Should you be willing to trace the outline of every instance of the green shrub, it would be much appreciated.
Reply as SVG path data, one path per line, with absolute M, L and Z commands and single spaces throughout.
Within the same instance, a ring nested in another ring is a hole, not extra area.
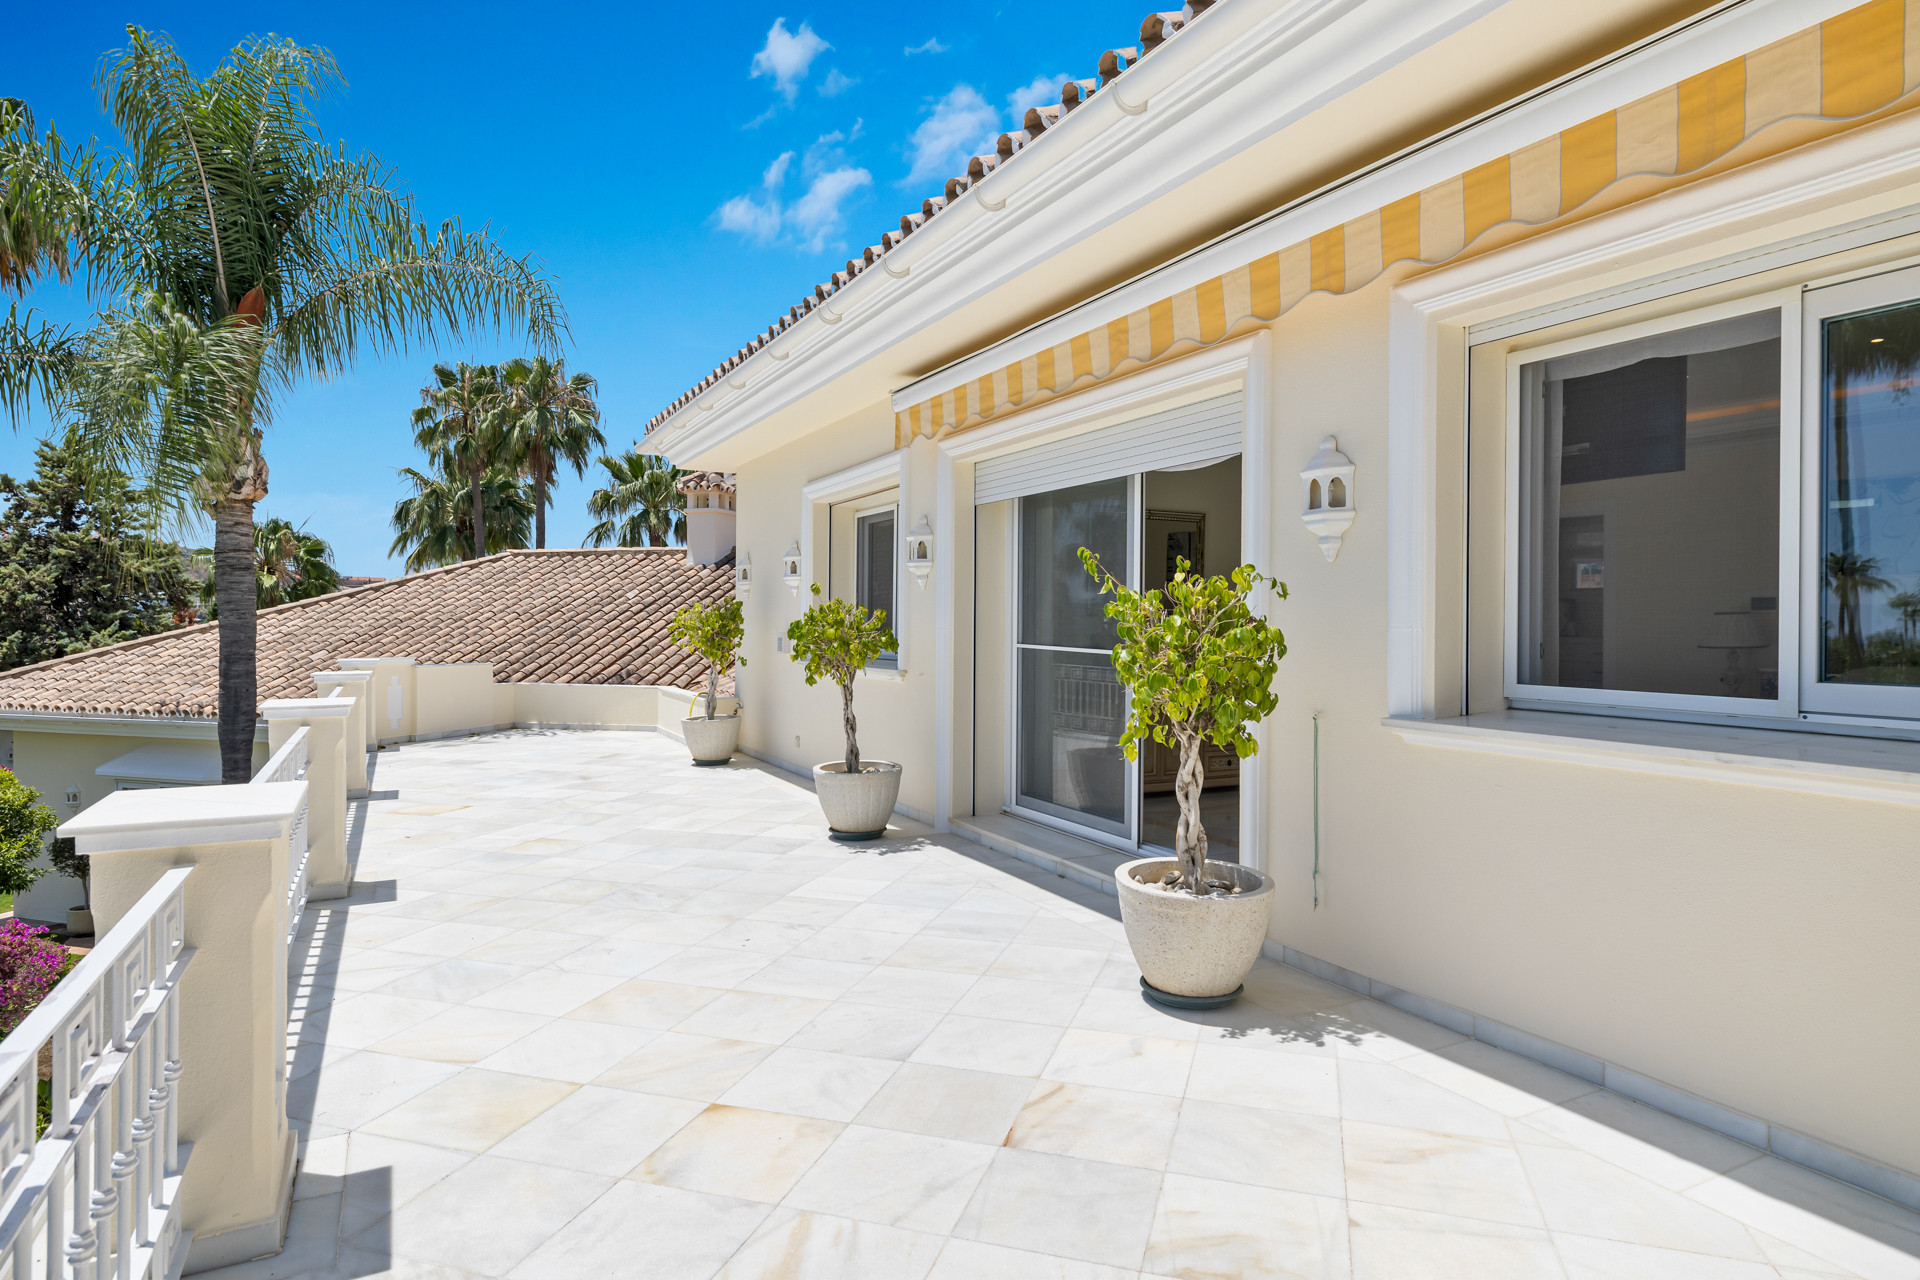
M 39 793 L 23 783 L 10 771 L 0 769 L 0 891 L 16 895 L 28 889 L 50 869 L 40 862 L 46 835 L 57 828 L 59 820 L 49 808 L 38 803 Z
M 786 634 L 792 645 L 791 660 L 804 663 L 805 679 L 809 687 L 827 679 L 841 688 L 845 739 L 844 768 L 849 775 L 861 772 L 853 703 L 853 684 L 858 671 L 897 646 L 883 611 L 873 611 L 848 601 L 833 598 L 821 599 L 821 590 L 817 583 L 810 588 L 815 599 L 800 619 L 791 624 Z

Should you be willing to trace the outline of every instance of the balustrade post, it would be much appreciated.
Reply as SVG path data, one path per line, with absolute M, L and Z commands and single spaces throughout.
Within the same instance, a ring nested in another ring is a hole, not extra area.
M 345 777 L 346 796 L 350 799 L 364 799 L 369 793 L 368 753 L 377 745 L 371 730 L 372 717 L 369 696 L 371 672 L 363 670 L 311 673 L 320 698 L 350 697 L 354 704 L 344 729 Z
M 124 1243 L 131 1217 L 114 1218 L 153 1190 L 132 1186 L 126 1154 L 155 1143 L 170 1175 L 181 1169 L 188 1144 L 192 1157 L 179 1192 L 181 1224 L 192 1233 L 185 1270 L 197 1272 L 275 1253 L 281 1248 L 297 1145 L 284 1109 L 289 841 L 310 784 L 296 781 L 127 791 L 112 794 L 60 827 L 90 861 L 93 910 L 104 937 L 173 866 L 194 866 L 182 890 L 184 944 L 195 958 L 181 978 L 150 1070 L 121 1077 L 116 1122 L 99 1128 L 101 1147 L 77 1153 L 72 1237 L 67 1253 L 79 1275 L 92 1275 L 116 1238 Z
M 347 791 L 346 744 L 354 702 L 346 696 L 328 698 L 267 700 L 260 704 L 260 717 L 267 722 L 270 752 L 277 753 L 302 726 L 308 730 L 308 855 L 309 899 L 344 898 L 350 890 L 350 870 L 347 859 Z
M 364 671 L 370 676 L 367 708 L 370 744 L 411 741 L 415 733 L 415 659 L 407 657 L 340 658 L 338 665 L 346 671 Z

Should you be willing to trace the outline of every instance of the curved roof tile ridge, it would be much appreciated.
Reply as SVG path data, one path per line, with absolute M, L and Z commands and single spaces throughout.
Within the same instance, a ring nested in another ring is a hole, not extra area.
M 901 216 L 898 231 L 889 230 L 858 259 L 849 259 L 845 268 L 819 284 L 787 312 L 646 423 L 643 434 L 648 434 L 829 298 L 888 253 L 898 248 L 909 236 L 1041 136 L 1214 5 L 1219 0 L 1189 0 L 1181 9 L 1147 14 L 1139 30 L 1139 45 L 1108 49 L 1099 56 L 1096 78 L 1064 80 L 1059 103 L 1027 109 L 1020 129 L 1001 134 L 996 141 L 996 154 L 970 157 L 966 172 L 947 179 L 941 194 L 923 200 L 920 210 Z

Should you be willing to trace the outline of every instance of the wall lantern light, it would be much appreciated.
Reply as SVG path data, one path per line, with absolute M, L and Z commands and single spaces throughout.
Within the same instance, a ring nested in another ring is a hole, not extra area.
M 1355 519 L 1353 484 L 1355 469 L 1353 462 L 1338 449 L 1335 435 L 1323 438 L 1319 451 L 1300 474 L 1305 492 L 1305 506 L 1301 517 L 1308 530 L 1317 537 L 1319 547 L 1329 564 L 1336 559 L 1345 533 Z
M 746 600 L 750 595 L 752 584 L 752 565 L 750 552 L 740 557 L 736 565 L 735 576 L 736 598 Z
M 924 514 L 913 530 L 905 536 L 904 557 L 905 566 L 923 589 L 933 567 L 933 548 L 934 536 L 927 518 Z
M 793 595 L 797 597 L 801 583 L 801 553 L 797 539 L 783 557 L 782 580 Z

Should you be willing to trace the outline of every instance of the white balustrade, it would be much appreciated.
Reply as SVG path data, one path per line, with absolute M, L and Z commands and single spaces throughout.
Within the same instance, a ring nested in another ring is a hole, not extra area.
M 179 1193 L 191 1146 L 180 1142 L 178 1083 L 183 1071 L 178 983 L 194 953 L 185 943 L 184 884 L 195 868 L 187 866 L 168 869 L 41 1004 L 0 1045 L 0 1274 L 7 1280 L 108 1280 L 172 1280 L 184 1262 Z M 39 1051 L 52 1043 L 51 1121 L 36 1139 Z
M 290 950 L 294 945 L 308 900 L 309 879 L 308 802 L 303 799 L 296 813 L 289 839 L 289 881 L 286 894 L 284 937 Z M 303 726 L 292 735 L 250 781 L 255 785 L 305 780 L 308 771 L 310 728 Z

